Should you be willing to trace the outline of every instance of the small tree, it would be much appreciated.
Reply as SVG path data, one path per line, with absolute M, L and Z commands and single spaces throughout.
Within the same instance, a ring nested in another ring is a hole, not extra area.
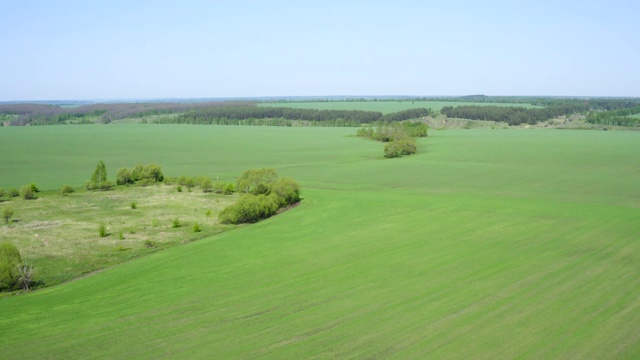
M 114 185 L 109 181 L 107 179 L 107 171 L 106 166 L 102 160 L 101 160 L 96 167 L 88 184 L 87 185 L 87 190 L 93 190 L 97 189 L 102 190 L 108 190 Z
M 213 188 L 213 183 L 211 179 L 207 177 L 206 177 L 202 179 L 200 183 L 200 186 L 203 192 L 208 193 L 206 192 L 211 192 Z
M 17 197 L 19 196 L 19 192 L 16 188 L 12 188 L 8 191 L 8 195 L 11 197 Z
M 32 187 L 30 183 L 29 185 L 24 185 L 21 189 L 20 193 L 22 197 L 26 200 L 34 199 L 35 197 L 35 192 Z
M 195 223 L 193 227 L 193 231 L 196 232 L 200 232 L 201 230 L 201 229 L 198 224 L 199 223 Z
M 30 286 L 33 281 L 33 266 L 29 265 L 26 261 L 21 263 L 17 267 L 18 271 L 17 282 L 22 289 L 28 291 Z
M 8 206 L 7 206 L 3 209 L 2 214 L 2 216 L 6 224 L 9 224 L 14 214 L 14 212 L 12 208 Z
M 0 188 L 0 198 L 4 197 L 5 196 L 5 192 L 3 188 Z
M 7 242 L 0 242 L 0 291 L 12 290 L 17 288 L 19 276 L 18 267 L 21 262 L 21 256 L 16 246 Z

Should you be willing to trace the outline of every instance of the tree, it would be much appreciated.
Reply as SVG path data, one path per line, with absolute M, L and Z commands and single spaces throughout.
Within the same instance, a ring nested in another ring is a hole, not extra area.
M 272 185 L 271 190 L 271 194 L 276 194 L 280 206 L 284 206 L 293 204 L 300 201 L 300 186 L 297 182 L 292 179 L 286 178 L 282 178 Z
M 93 190 L 97 189 L 102 190 L 107 190 L 112 187 L 112 183 L 107 180 L 107 171 L 106 166 L 102 160 L 101 160 L 96 167 L 88 184 L 87 187 L 88 190 Z
M 8 191 L 8 195 L 11 197 L 17 197 L 19 196 L 19 192 L 16 188 L 12 188 Z
M 19 276 L 18 266 L 20 265 L 21 261 L 20 253 L 15 245 L 7 242 L 0 242 L 0 291 L 12 290 L 17 288 Z
M 9 224 L 12 217 L 13 217 L 14 213 L 13 209 L 11 207 L 7 206 L 3 209 L 2 214 L 2 216 L 6 224 Z
M 24 290 L 29 290 L 29 286 L 33 283 L 33 266 L 29 265 L 26 261 L 21 263 L 17 267 L 18 271 L 18 275 L 16 281 L 22 288 Z

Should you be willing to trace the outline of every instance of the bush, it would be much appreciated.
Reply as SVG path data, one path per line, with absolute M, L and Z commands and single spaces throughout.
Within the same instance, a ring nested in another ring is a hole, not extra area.
M 253 169 L 247 170 L 243 173 L 241 175 L 236 182 L 238 191 L 255 195 L 263 194 L 268 195 L 271 184 L 275 183 L 278 177 L 276 171 L 271 168 L 264 168 L 262 169 Z
M 7 242 L 0 242 L 0 291 L 4 291 L 17 289 L 19 286 L 19 274 L 18 267 L 22 262 L 20 254 L 16 246 Z
M 116 178 L 116 184 L 119 185 L 124 185 L 134 183 L 133 179 L 132 178 L 131 171 L 127 168 L 121 168 L 117 171 Z
M 31 183 L 30 185 L 31 189 L 34 193 L 38 193 L 40 191 L 38 187 L 37 187 L 35 183 Z
M 193 227 L 193 232 L 197 232 L 196 233 L 201 231 L 200 227 L 199 227 L 198 223 L 195 223 Z
M 386 144 L 384 148 L 384 156 L 388 158 L 400 157 L 404 155 L 412 154 L 416 152 L 416 142 L 414 138 L 410 137 L 400 137 Z
M 222 210 L 219 215 L 219 218 L 222 223 L 238 224 L 243 223 L 253 223 L 271 216 L 278 210 L 278 198 L 274 195 L 263 195 L 265 194 L 255 195 L 247 194 L 240 197 L 240 199 L 234 204 Z
M 107 232 L 107 228 L 104 222 L 100 222 L 98 226 L 98 232 L 100 237 L 105 237 L 108 235 Z
M 11 207 L 7 206 L 5 207 L 4 207 L 2 212 L 2 216 L 6 224 L 9 224 L 12 217 L 13 217 L 14 213 L 13 209 Z
M 182 186 L 177 186 L 177 192 L 182 192 Z
M 207 177 L 204 178 L 200 180 L 200 186 L 203 192 L 208 193 L 206 192 L 211 192 L 213 188 L 213 183 L 211 179 Z
M 234 193 L 235 189 L 235 187 L 233 183 L 227 183 L 224 188 L 223 193 L 225 195 L 230 195 Z
M 69 194 L 74 192 L 74 188 L 68 185 L 64 185 L 60 190 L 60 194 L 64 196 L 66 196 Z
M 172 228 L 177 228 L 181 227 L 181 224 L 178 218 L 175 218 L 172 223 Z
M 8 195 L 11 197 L 17 197 L 19 196 L 19 192 L 16 188 L 12 188 L 8 191 Z
M 291 205 L 300 201 L 300 186 L 297 182 L 292 179 L 286 178 L 281 178 L 275 183 L 271 187 L 271 194 L 275 194 L 277 196 L 280 207 L 281 206 Z
M 144 246 L 148 248 L 152 248 L 156 246 L 156 245 L 153 241 L 149 240 L 145 240 L 143 244 L 144 244 Z
M 24 185 L 21 189 L 20 193 L 22 197 L 26 200 L 34 199 L 35 197 L 35 192 L 32 187 L 30 183 L 29 185 Z
M 130 204 L 131 209 L 137 209 L 137 202 L 133 201 Z
M 5 192 L 3 188 L 0 188 L 0 197 L 1 199 L 4 195 L 5 197 Z

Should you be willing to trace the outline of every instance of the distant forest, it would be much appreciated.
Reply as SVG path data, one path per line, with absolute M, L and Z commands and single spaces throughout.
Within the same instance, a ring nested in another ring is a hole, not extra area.
M 0 104 L 0 123 L 11 126 L 110 123 L 117 120 L 143 118 L 142 122 L 147 122 L 148 117 L 154 117 L 148 121 L 155 123 L 239 125 L 291 126 L 300 124 L 318 126 L 358 126 L 362 124 L 395 122 L 439 115 L 430 109 L 417 108 L 386 114 L 375 111 L 351 110 L 322 110 L 281 107 L 260 107 L 256 101 L 221 101 L 217 102 L 192 102 L 188 103 L 164 102 L 87 104 L 78 106 L 64 106 L 38 103 L 34 104 L 21 103 Z M 487 120 L 506 123 L 510 125 L 533 124 L 572 114 L 583 114 L 587 122 L 594 124 L 625 126 L 640 126 L 640 98 L 538 98 L 516 97 L 491 97 L 480 95 L 453 98 L 402 98 L 403 101 L 461 101 L 465 105 L 443 107 L 439 113 L 448 117 L 475 120 Z M 521 103 L 534 104 L 541 108 L 527 108 L 516 105 Z M 489 105 L 497 102 L 515 104 L 509 107 Z M 341 101 L 379 101 L 368 99 L 349 99 Z M 290 103 L 292 100 L 281 100 L 276 103 Z M 470 101 L 480 105 L 467 105 Z

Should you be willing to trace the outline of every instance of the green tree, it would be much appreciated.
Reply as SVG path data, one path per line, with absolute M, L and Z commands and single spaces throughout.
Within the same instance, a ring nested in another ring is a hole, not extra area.
M 272 185 L 271 190 L 271 194 L 275 194 L 277 196 L 280 207 L 281 206 L 291 205 L 300 201 L 300 186 L 297 182 L 292 179 L 286 178 L 281 178 Z
M 5 196 L 5 192 L 3 188 L 0 188 L 0 198 L 4 197 Z
M 8 195 L 11 197 L 17 197 L 19 196 L 19 192 L 16 188 L 12 188 L 8 191 Z
M 13 209 L 11 207 L 7 206 L 5 207 L 4 207 L 2 212 L 2 216 L 6 224 L 9 224 L 12 217 L 13 217 L 14 213 Z
M 0 242 L 0 291 L 12 290 L 17 288 L 19 275 L 18 267 L 21 262 L 21 256 L 16 246 L 7 242 Z
M 93 190 L 97 189 L 102 190 L 107 190 L 112 187 L 112 183 L 107 180 L 107 171 L 106 166 L 102 160 L 101 160 L 96 167 L 88 184 L 86 189 Z

